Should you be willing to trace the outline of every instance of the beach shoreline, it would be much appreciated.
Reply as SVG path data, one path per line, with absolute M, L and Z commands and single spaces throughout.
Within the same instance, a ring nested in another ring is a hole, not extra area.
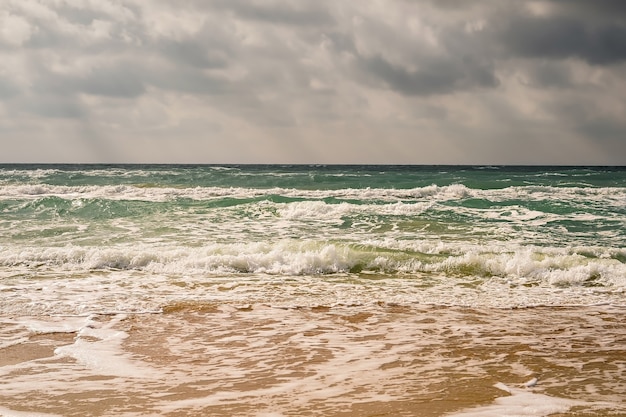
M 374 416 L 479 417 L 571 415 L 582 416 L 626 415 L 623 396 L 626 391 L 626 278 L 625 225 L 626 170 L 620 167 L 319 166 L 97 165 L 0 166 L 0 415 L 123 416 Z
M 543 307 L 519 309 L 482 309 L 455 307 L 383 305 L 284 309 L 264 305 L 238 306 L 213 304 L 169 305 L 163 314 L 97 315 L 72 319 L 76 328 L 58 331 L 62 318 L 53 319 L 47 332 L 44 317 L 2 319 L 5 324 L 12 323 L 14 335 L 20 326 L 38 323 L 38 328 L 19 343 L 0 349 L 0 404 L 8 416 L 25 412 L 49 415 L 199 416 L 204 415 L 273 416 L 306 415 L 343 416 L 384 415 L 430 416 L 463 415 L 483 406 L 483 415 L 497 415 L 498 398 L 514 397 L 496 384 L 502 384 L 524 395 L 540 395 L 552 414 L 572 409 L 582 416 L 597 416 L 626 411 L 619 403 L 626 386 L 622 378 L 626 369 L 626 310 L 615 307 Z M 537 377 L 536 385 L 525 387 L 526 381 Z

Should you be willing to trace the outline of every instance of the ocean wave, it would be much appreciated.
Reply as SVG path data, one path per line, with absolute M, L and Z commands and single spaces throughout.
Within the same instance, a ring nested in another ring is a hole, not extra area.
M 238 198 L 250 198 L 268 196 L 281 196 L 291 198 L 318 199 L 331 198 L 370 201 L 427 200 L 445 201 L 472 198 L 480 198 L 495 202 L 507 200 L 523 200 L 527 201 L 548 200 L 572 200 L 589 199 L 596 202 L 598 198 L 611 202 L 622 204 L 626 201 L 626 189 L 619 187 L 596 188 L 576 187 L 570 188 L 529 186 L 523 187 L 519 186 L 488 190 L 473 189 L 461 184 L 454 184 L 446 186 L 432 185 L 407 189 L 381 188 L 365 188 L 361 189 L 349 188 L 333 190 L 313 190 L 275 187 L 269 188 L 219 187 L 162 187 L 155 184 L 129 184 L 96 186 L 92 185 L 74 186 L 38 184 L 0 185 L 0 200 L 9 200 L 30 199 L 53 196 L 72 199 L 80 198 L 84 199 L 105 198 L 115 200 L 137 200 L 160 202 L 180 198 L 199 200 L 208 200 L 225 197 Z
M 626 287 L 626 251 L 621 249 L 579 248 L 574 251 L 567 249 L 528 247 L 512 248 L 499 246 L 484 247 L 439 244 L 403 245 L 394 248 L 381 242 L 376 247 L 371 244 L 331 244 L 323 242 L 304 242 L 296 240 L 288 240 L 275 243 L 212 244 L 201 247 L 166 247 L 142 246 L 101 248 L 72 246 L 42 248 L 38 247 L 0 248 L 0 268 L 29 270 L 33 273 L 40 271 L 68 271 L 85 273 L 97 270 L 135 270 L 153 273 L 181 275 L 190 274 L 262 274 L 287 276 L 350 274 L 378 274 L 390 277 L 408 277 L 421 275 L 470 278 L 485 282 L 492 279 L 501 280 L 509 285 L 568 287 L 572 286 L 595 287 Z

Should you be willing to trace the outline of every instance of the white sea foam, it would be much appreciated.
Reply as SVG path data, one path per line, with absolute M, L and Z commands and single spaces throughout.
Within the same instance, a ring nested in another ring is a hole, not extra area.
M 117 315 L 112 320 L 103 323 L 91 317 L 83 327 L 78 331 L 74 343 L 57 348 L 54 352 L 56 356 L 73 358 L 80 364 L 90 369 L 100 375 L 115 376 L 131 378 L 143 378 L 154 371 L 144 364 L 139 365 L 123 354 L 122 343 L 128 337 L 127 333 L 119 328 L 119 323 L 125 319 L 126 315 Z
M 260 303 L 281 307 L 297 307 L 323 305 L 368 305 L 378 303 L 451 305 L 506 308 L 543 305 L 560 306 L 605 304 L 622 305 L 626 288 L 624 264 L 612 259 L 591 259 L 588 266 L 575 265 L 567 267 L 568 260 L 557 269 L 549 267 L 550 262 L 535 259 L 532 253 L 521 255 L 517 259 L 506 254 L 469 257 L 445 258 L 430 264 L 415 259 L 393 260 L 381 255 L 370 257 L 331 245 L 294 252 L 293 246 L 267 248 L 260 244 L 223 247 L 209 254 L 198 248 L 157 252 L 142 260 L 130 250 L 106 254 L 113 259 L 98 261 L 100 266 L 131 266 L 136 269 L 108 269 L 90 270 L 81 265 L 67 266 L 64 272 L 56 266 L 47 271 L 42 266 L 37 274 L 28 268 L 10 268 L 11 276 L 0 279 L 0 314 L 12 316 L 52 314 L 129 313 L 153 312 L 172 302 L 214 301 L 234 305 Z M 59 331 L 67 332 L 76 330 L 76 323 L 69 322 L 69 327 L 45 328 L 31 328 L 35 332 Z M 374 269 L 357 274 L 348 272 L 358 261 Z M 385 275 L 385 267 L 410 270 Z M 20 343 L 14 337 L 1 341 L 5 345 Z M 501 271 L 502 275 L 488 275 L 489 267 L 492 271 Z M 87 255 L 83 262 L 94 265 Z
M 279 309 L 253 303 L 242 310 L 227 304 L 207 302 L 214 306 L 205 313 L 187 309 L 167 314 L 136 316 L 125 320 L 122 315 L 86 317 L 74 343 L 57 348 L 58 355 L 0 368 L 5 406 L 44 411 L 67 408 L 69 400 L 73 411 L 91 410 L 104 391 L 108 398 L 133 398 L 133 404 L 98 402 L 111 415 L 177 413 L 189 415 L 226 414 L 252 415 L 270 412 L 289 415 L 348 413 L 383 407 L 387 410 L 427 400 L 460 404 L 461 399 L 488 398 L 494 374 L 511 376 L 516 382 L 496 385 L 502 392 L 491 404 L 452 413 L 453 417 L 498 416 L 543 417 L 555 412 L 566 413 L 575 405 L 587 412 L 603 409 L 607 415 L 623 413 L 622 395 L 625 382 L 619 377 L 624 370 L 619 361 L 619 340 L 624 337 L 619 326 L 624 312 L 617 309 L 569 309 L 475 310 L 419 306 L 405 307 L 381 304 L 313 309 Z M 539 366 L 548 373 L 536 387 L 514 389 L 528 379 L 529 369 Z M 558 394 L 545 394 L 544 387 Z M 610 362 L 616 366 L 599 366 Z
M 504 416 L 525 417 L 542 417 L 557 413 L 565 413 L 571 408 L 578 405 L 585 405 L 585 402 L 562 398 L 553 397 L 526 390 L 511 388 L 499 382 L 496 387 L 509 393 L 509 396 L 500 397 L 496 399 L 494 404 L 476 408 L 448 415 L 448 417 L 500 417 Z
M 65 333 L 76 333 L 90 324 L 89 318 L 85 317 L 50 317 L 45 320 L 34 318 L 22 318 L 17 321 L 33 334 Z
M 0 185 L 0 200 L 13 199 L 29 199 L 54 196 L 64 198 L 81 198 L 85 199 L 104 198 L 115 200 L 128 200 L 165 201 L 175 198 L 184 198 L 203 200 L 225 197 L 246 199 L 261 196 L 280 195 L 285 197 L 322 199 L 331 197 L 349 199 L 390 201 L 405 200 L 455 200 L 472 197 L 498 201 L 521 199 L 532 201 L 549 200 L 597 201 L 598 197 L 616 205 L 626 201 L 626 191 L 622 188 L 574 188 L 529 186 L 487 190 L 471 189 L 461 184 L 442 186 L 433 185 L 409 189 L 380 189 L 372 188 L 358 189 L 350 188 L 334 190 L 307 190 L 284 188 L 199 187 L 180 188 L 166 187 L 147 187 L 131 185 L 111 185 L 97 186 L 93 185 L 71 186 L 40 184 Z
M 199 282 L 216 282 L 223 278 L 247 282 L 256 300 L 293 300 L 303 304 L 345 302 L 339 295 L 315 298 L 329 289 L 320 281 L 372 277 L 394 283 L 366 295 L 353 288 L 341 295 L 362 304 L 376 299 L 464 305 L 511 305 L 617 303 L 626 291 L 626 270 L 622 214 L 626 191 L 622 188 L 521 186 L 487 190 L 475 189 L 459 184 L 405 188 L 347 188 L 332 190 L 283 188 L 161 187 L 150 185 L 62 186 L 39 184 L 4 185 L 0 187 L 0 200 L 8 200 L 0 225 L 5 232 L 0 240 L 0 276 L 4 311 L 125 311 L 127 302 L 147 311 L 155 308 L 157 298 L 140 287 L 151 287 L 151 280 L 172 279 L 199 286 Z M 295 296 L 288 284 L 276 294 L 265 291 L 260 283 L 275 280 L 308 280 L 306 290 L 316 294 L 313 300 Z M 110 287 L 87 297 L 79 304 L 77 293 L 119 272 Z M 137 298 L 124 295 L 122 280 L 131 289 L 137 280 Z M 124 169 L 116 174 L 104 169 L 106 175 L 130 175 Z M 145 202 L 170 202 L 166 204 L 134 204 L 134 200 Z M 190 292 L 189 298 L 207 295 Z
M 57 270 L 84 273 L 96 270 L 131 270 L 171 274 L 202 274 L 247 273 L 284 275 L 288 276 L 299 275 L 348 273 L 356 267 L 360 271 L 387 274 L 445 273 L 454 276 L 474 276 L 478 278 L 503 277 L 519 283 L 533 282 L 557 286 L 577 285 L 592 280 L 601 285 L 621 287 L 626 286 L 626 264 L 616 259 L 617 254 L 589 257 L 581 254 L 594 253 L 595 248 L 579 248 L 577 252 L 569 249 L 493 245 L 486 247 L 455 243 L 372 241 L 361 244 L 331 243 L 290 239 L 276 242 L 240 243 L 210 243 L 200 247 L 168 246 L 136 243 L 132 245 L 113 247 L 82 247 L 73 245 L 47 248 L 30 247 L 4 248 L 0 253 L 0 267 L 27 267 L 49 272 Z
M 36 316 L 22 316 L 1 321 L 0 326 L 5 332 L 0 335 L 0 349 L 25 343 L 33 335 L 41 335 L 65 333 L 75 333 L 79 331 L 88 324 L 88 318 L 77 316 L 69 317 L 51 316 L 53 317 L 40 318 Z
M 279 209 L 280 216 L 286 219 L 312 219 L 316 220 L 327 219 L 335 219 L 340 217 L 343 215 L 353 211 L 352 205 L 345 203 L 334 205 L 327 204 L 321 201 L 306 201 L 304 202 L 297 202 L 289 204 L 283 204 Z

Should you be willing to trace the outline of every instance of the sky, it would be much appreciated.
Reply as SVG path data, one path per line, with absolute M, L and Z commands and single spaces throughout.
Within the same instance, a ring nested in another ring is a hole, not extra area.
M 495 164 L 626 165 L 626 1 L 620 0 L 157 0 L 1 0 L 0 9 L 0 163 L 30 163 L 272 163 L 371 164 Z

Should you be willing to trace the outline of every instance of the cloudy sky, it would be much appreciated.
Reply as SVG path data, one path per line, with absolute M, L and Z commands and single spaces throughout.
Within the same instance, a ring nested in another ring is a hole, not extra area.
M 501 164 L 626 164 L 626 0 L 611 0 L 99 0 L 1 0 L 0 11 L 0 162 L 308 163 Z

